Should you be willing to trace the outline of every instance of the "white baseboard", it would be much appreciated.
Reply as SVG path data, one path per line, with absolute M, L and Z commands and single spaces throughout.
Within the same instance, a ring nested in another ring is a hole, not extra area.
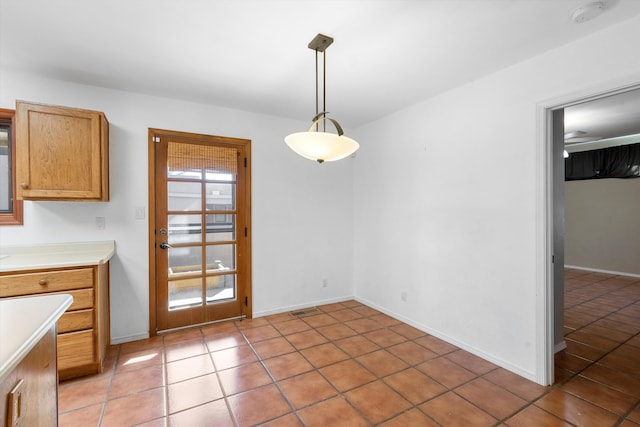
M 430 328 L 422 324 L 415 322 L 410 319 L 379 306 L 376 304 L 363 298 L 355 297 L 356 300 L 366 305 L 376 309 L 392 317 L 418 329 L 424 332 L 434 336 L 446 342 L 471 353 L 494 364 L 532 381 L 538 383 L 537 379 L 534 373 L 529 371 L 524 370 L 517 366 L 515 366 L 504 360 L 495 356 L 461 342 L 446 335 L 439 331 Z
M 640 274 L 631 273 L 627 272 L 621 272 L 602 269 L 598 269 L 594 268 L 578 266 L 568 265 L 565 264 L 565 268 L 585 271 L 617 275 L 640 278 Z
M 268 316 L 268 315 L 284 313 L 291 311 L 322 305 L 346 301 L 355 299 L 356 298 L 352 295 L 334 298 L 321 300 L 298 305 L 286 306 L 268 310 L 253 312 L 253 318 Z M 111 337 L 111 344 L 114 345 L 150 338 L 148 333 L 141 333 L 138 334 L 120 337 Z M 188 327 L 197 326 L 199 325 L 191 325 Z
M 149 338 L 149 334 L 147 333 L 141 333 L 139 334 L 132 335 L 121 337 L 112 337 L 111 340 L 111 345 L 114 345 L 121 344 L 129 342 L 136 341 Z
M 339 297 L 329 299 L 319 300 L 312 302 L 296 305 L 286 306 L 268 310 L 258 311 L 253 311 L 253 317 L 256 318 L 276 314 L 284 313 L 296 310 L 304 309 L 316 306 L 342 302 L 350 300 L 357 299 L 352 295 L 347 296 Z
M 567 348 L 566 342 L 567 341 L 563 340 L 559 343 L 555 344 L 554 349 L 554 353 L 557 353 Z

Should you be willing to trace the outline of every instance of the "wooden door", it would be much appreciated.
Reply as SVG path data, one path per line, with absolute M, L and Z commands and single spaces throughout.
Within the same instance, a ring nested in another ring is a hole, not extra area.
M 249 169 L 250 141 L 238 139 L 156 130 L 151 130 L 150 135 L 154 158 L 154 195 L 153 232 L 153 253 L 155 272 L 156 332 L 225 319 L 249 315 L 250 283 L 250 200 Z

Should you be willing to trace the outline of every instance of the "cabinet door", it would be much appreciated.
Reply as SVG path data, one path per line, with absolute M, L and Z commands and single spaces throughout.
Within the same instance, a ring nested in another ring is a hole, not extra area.
M 58 368 L 61 372 L 66 369 L 72 369 L 79 366 L 96 364 L 94 353 L 94 331 L 91 329 L 89 330 L 60 334 L 57 339 L 57 348 Z M 66 376 L 61 375 L 61 379 L 66 379 Z M 100 370 L 94 370 L 95 373 Z
M 103 113 L 93 111 L 30 103 L 18 101 L 16 111 L 17 133 L 16 155 L 17 165 L 17 198 L 36 200 L 92 200 L 107 201 L 109 196 L 108 181 L 108 124 Z
M 16 367 L 13 371 L 8 373 L 0 384 L 0 426 L 35 427 L 49 427 L 57 425 L 57 393 L 58 379 L 56 373 L 55 351 L 56 345 L 55 327 L 52 327 Z

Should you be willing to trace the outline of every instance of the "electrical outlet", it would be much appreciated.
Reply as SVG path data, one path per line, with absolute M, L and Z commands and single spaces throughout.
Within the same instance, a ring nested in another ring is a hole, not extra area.
M 405 291 L 404 290 L 401 294 L 401 300 L 405 302 L 407 301 L 407 292 Z
M 324 278 L 323 280 L 322 278 L 322 287 L 324 288 L 328 287 L 328 279 Z
M 106 221 L 105 217 L 97 217 L 95 218 L 96 228 L 99 230 L 104 230 L 106 227 Z

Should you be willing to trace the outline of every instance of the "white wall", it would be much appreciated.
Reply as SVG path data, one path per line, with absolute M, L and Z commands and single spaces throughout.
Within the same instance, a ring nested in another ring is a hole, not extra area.
M 565 183 L 566 204 L 566 254 L 565 261 L 568 266 L 635 275 L 640 276 L 640 221 L 638 217 L 640 210 L 640 179 L 601 179 L 597 180 L 571 181 Z
M 640 81 L 640 57 L 632 53 L 629 41 L 640 39 L 640 19 L 635 19 L 594 36 L 560 48 L 418 104 L 360 128 L 355 136 L 362 143 L 355 166 L 355 276 L 356 294 L 360 299 L 531 379 L 544 383 L 540 361 L 546 352 L 539 338 L 544 305 L 540 303 L 545 274 L 537 260 L 545 240 L 540 225 L 544 222 L 543 153 L 538 147 L 545 139 L 537 133 L 537 108 L 548 100 L 617 86 L 619 80 Z M 400 297 L 405 290 L 409 299 L 404 303 Z
M 288 149 L 282 138 L 289 133 L 305 129 L 306 123 L 244 112 L 45 79 L 0 69 L 0 108 L 14 108 L 16 99 L 104 111 L 110 123 L 111 179 L 111 201 L 106 203 L 38 202 L 24 201 L 24 226 L 0 227 L 0 245 L 106 240 L 116 240 L 117 253 L 111 264 L 111 296 L 112 342 L 122 342 L 146 336 L 148 332 L 148 291 L 147 220 L 135 220 L 135 206 L 147 206 L 147 142 L 148 127 L 252 139 L 253 297 L 254 316 L 353 296 L 352 269 L 352 160 L 320 165 L 300 157 Z M 96 230 L 95 216 L 106 217 L 106 230 Z M 322 288 L 322 278 L 328 279 L 328 287 Z

